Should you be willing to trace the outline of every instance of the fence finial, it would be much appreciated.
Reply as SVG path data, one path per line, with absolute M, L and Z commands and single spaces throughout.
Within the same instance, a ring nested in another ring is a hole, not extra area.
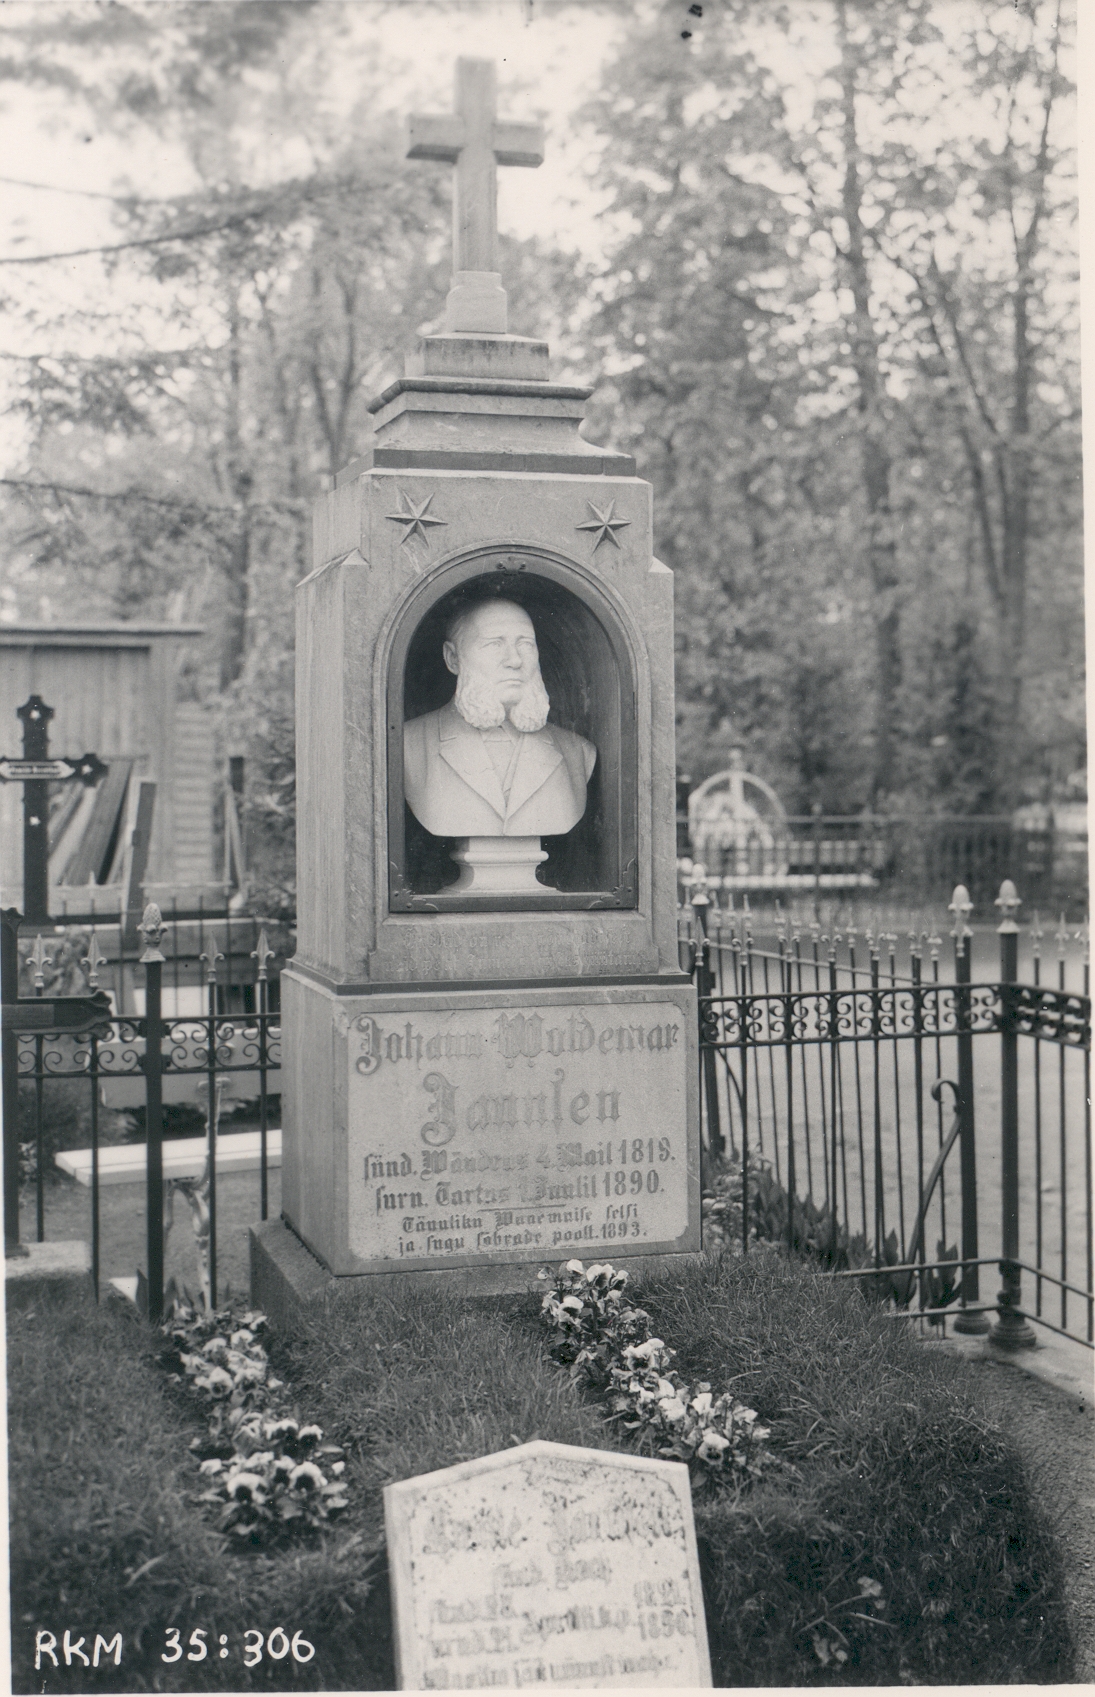
M 212 953 L 201 952 L 198 959 L 206 965 L 206 978 L 207 984 L 217 984 L 217 964 L 225 959 L 223 952 L 218 951 L 214 945 Z
M 1002 917 L 1001 922 L 997 929 L 999 933 L 1013 933 L 1019 930 L 1015 915 L 1022 904 L 1015 885 L 1010 879 L 1005 879 L 1001 884 L 999 893 L 994 903 L 1001 911 Z
M 87 977 L 89 986 L 93 990 L 98 988 L 99 982 L 99 969 L 102 965 L 107 964 L 108 957 L 101 953 L 96 932 L 92 928 L 87 954 L 80 960 L 79 964 Z
M 959 883 L 955 888 L 947 910 L 954 916 L 954 924 L 951 934 L 961 940 L 971 937 L 972 933 L 967 922 L 973 910 L 973 906 L 967 887 Z
M 39 933 L 29 954 L 28 961 L 33 970 L 33 982 L 36 994 L 40 994 L 45 987 L 45 969 L 54 965 L 53 958 L 49 953 L 41 933 Z
M 139 964 L 147 964 L 151 962 L 163 962 L 165 958 L 159 947 L 166 928 L 163 921 L 160 909 L 156 903 L 150 901 L 145 907 L 141 924 L 136 928 L 145 939 L 145 947 L 139 959 Z
M 257 960 L 257 978 L 259 983 L 267 981 L 268 974 L 266 962 L 275 957 L 275 952 L 269 946 L 264 926 L 259 933 L 256 950 L 251 951 L 251 957 Z

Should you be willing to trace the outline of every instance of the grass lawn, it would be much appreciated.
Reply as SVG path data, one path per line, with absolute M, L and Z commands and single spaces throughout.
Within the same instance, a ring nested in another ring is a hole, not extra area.
M 260 1211 L 260 1180 L 257 1172 L 219 1173 L 217 1183 L 218 1304 L 246 1298 L 249 1286 L 249 1227 L 258 1220 Z M 115 1276 L 127 1277 L 147 1268 L 146 1209 L 144 1181 L 100 1187 L 100 1252 L 102 1285 Z M 91 1196 L 88 1188 L 62 1173 L 52 1176 L 44 1191 L 46 1240 L 91 1239 Z M 174 1218 L 165 1247 L 165 1280 L 175 1277 L 179 1285 L 195 1293 L 200 1291 L 200 1276 L 189 1208 L 183 1196 L 174 1197 Z M 23 1242 L 34 1242 L 36 1221 L 34 1187 L 24 1187 L 21 1197 L 20 1234 Z M 268 1174 L 269 1217 L 277 1218 L 281 1207 L 280 1167 L 272 1167 Z
M 618 1447 L 617 1431 L 542 1353 L 534 1297 L 473 1304 L 439 1290 L 400 1299 L 369 1291 L 349 1295 L 305 1332 L 273 1341 L 276 1369 L 301 1391 L 300 1411 L 348 1449 L 352 1507 L 327 1535 L 271 1556 L 228 1548 L 193 1503 L 198 1479 L 186 1446 L 200 1425 L 152 1360 L 157 1340 L 130 1315 L 86 1302 L 48 1302 L 8 1314 L 14 1690 L 42 1689 L 32 1667 L 35 1630 L 124 1636 L 122 1667 L 45 1669 L 49 1690 L 378 1689 L 394 1684 L 382 1534 L 381 1485 L 539 1437 L 594 1447 Z M 741 1495 L 696 1503 L 711 1653 L 717 1684 L 967 1683 L 1069 1680 L 1072 1659 L 1058 1551 L 1033 1505 L 1021 1463 L 970 1391 L 961 1363 L 937 1359 L 845 1286 L 762 1253 L 645 1282 L 635 1293 L 689 1372 L 729 1386 L 761 1412 L 785 1466 Z M 244 1632 L 281 1627 L 315 1644 L 315 1659 L 242 1665 Z M 206 1629 L 214 1653 L 197 1662 L 162 1662 L 168 1629 Z M 885 1607 L 874 1620 L 862 1606 L 860 1579 L 880 1583 Z

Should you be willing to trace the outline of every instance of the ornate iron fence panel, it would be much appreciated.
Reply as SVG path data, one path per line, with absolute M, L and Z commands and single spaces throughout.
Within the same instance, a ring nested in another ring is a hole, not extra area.
M 700 884 L 682 915 L 682 962 L 693 964 L 698 986 L 708 1206 L 719 1212 L 732 1175 L 743 1247 L 753 1231 L 819 1254 L 832 1269 L 868 1279 L 902 1306 L 915 1299 L 920 1311 L 957 1315 L 959 1330 L 989 1331 L 988 1313 L 1015 1346 L 1030 1341 L 1023 1328 L 1028 1318 L 1090 1344 L 1095 1343 L 1092 1261 L 1091 1025 L 1086 932 L 1056 931 L 1056 972 L 1046 971 L 1038 916 L 1020 942 L 1014 888 L 1006 881 L 997 903 L 999 978 L 985 975 L 990 938 L 966 924 L 974 908 L 963 888 L 952 899 L 953 964 L 933 928 L 910 926 L 906 951 L 886 924 L 825 932 L 818 917 L 797 925 L 777 907 L 773 916 L 716 907 L 717 893 Z M 981 1290 L 982 1269 L 1000 1269 L 1002 1288 L 996 1299 Z M 983 973 L 971 981 L 975 956 Z
M 177 971 L 157 947 L 168 929 L 152 906 L 141 929 L 147 943 L 140 962 L 145 1010 L 118 1013 L 98 990 L 100 973 L 111 966 L 94 931 L 78 964 L 95 996 L 81 1000 L 66 993 L 46 998 L 49 949 L 39 936 L 25 958 L 34 972 L 35 997 L 17 997 L 16 915 L 5 915 L 5 1119 L 5 1234 L 10 1254 L 22 1235 L 47 1236 L 47 1216 L 59 1207 L 64 1215 L 63 1235 L 71 1235 L 71 1204 L 50 1184 L 58 1166 L 89 1188 L 92 1273 L 97 1295 L 102 1267 L 101 1188 L 104 1181 L 144 1184 L 145 1252 L 136 1259 L 148 1314 L 156 1318 L 164 1304 L 164 1245 L 177 1197 L 186 1201 L 194 1229 L 199 1295 L 210 1305 L 217 1301 L 217 1169 L 257 1173 L 254 1216 L 268 1218 L 281 1050 L 280 1014 L 271 1005 L 270 961 L 275 958 L 261 926 L 253 937 L 252 974 L 243 1009 L 227 1008 L 218 975 L 225 958 L 212 931 L 201 962 L 205 1010 L 163 1012 L 164 967 L 168 967 L 170 999 L 176 999 Z M 197 1139 L 164 1137 L 164 1115 L 182 1104 L 202 1129 Z M 220 1123 L 230 1104 L 247 1106 L 248 1131 L 222 1137 Z M 83 1009 L 95 1016 L 89 1030 L 72 1029 Z M 34 1226 L 23 1228 L 20 1216 L 33 1209 Z M 119 979 L 111 993 L 119 1001 L 122 987 Z
M 1006 1006 L 999 985 L 972 985 L 967 987 L 925 985 L 911 988 L 889 987 L 702 997 L 701 1002 L 701 1035 L 705 1044 L 716 1049 L 738 1048 L 744 1038 L 750 1046 L 825 1044 L 835 1040 L 919 1038 L 1000 1031 Z M 1081 1042 L 1084 1029 L 1080 1014 L 1073 1013 L 1067 1041 Z M 1051 1012 L 1047 1011 L 1045 1035 L 1050 1035 Z
M 280 1015 L 267 1013 L 241 1016 L 194 1016 L 165 1020 L 162 1044 L 162 1074 L 165 1079 L 191 1075 L 198 1077 L 279 1069 L 281 1048 Z M 58 1033 L 40 1037 L 18 1033 L 19 1078 L 88 1078 L 94 1069 L 100 1081 L 125 1078 L 141 1080 L 145 1077 L 146 1022 L 140 1018 L 109 1021 L 95 1034 Z

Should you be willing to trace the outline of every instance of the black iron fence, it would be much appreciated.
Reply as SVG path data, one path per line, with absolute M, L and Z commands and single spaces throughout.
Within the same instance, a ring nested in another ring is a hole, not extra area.
M 178 1197 L 185 1201 L 193 1224 L 200 1291 L 211 1307 L 217 1303 L 217 1170 L 250 1170 L 256 1174 L 255 1212 L 268 1218 L 280 1055 L 277 970 L 288 940 L 276 951 L 261 920 L 227 914 L 172 915 L 170 923 L 150 904 L 133 950 L 118 926 L 38 931 L 20 947 L 18 913 L 4 914 L 4 1184 L 6 1252 L 15 1253 L 21 1236 L 45 1241 L 47 1184 L 55 1164 L 66 1168 L 89 1189 L 92 1274 L 97 1296 L 101 1278 L 101 1194 L 104 1180 L 143 1182 L 145 1189 L 145 1266 L 138 1279 L 141 1305 L 155 1319 L 165 1307 L 164 1247 Z M 165 1137 L 165 1113 L 181 1105 L 204 1124 L 202 1152 Z M 252 1133 L 222 1137 L 221 1121 L 228 1102 L 243 1095 L 256 1125 Z M 66 1125 L 77 1125 L 88 1147 L 72 1149 L 56 1134 L 58 1088 L 65 1090 Z M 138 1143 L 103 1137 L 104 1122 L 121 1119 L 139 1135 Z M 72 993 L 80 975 L 84 995 Z
M 994 937 L 970 929 L 973 904 L 961 886 L 953 895 L 950 946 L 928 928 L 899 935 L 883 922 L 851 932 L 776 912 L 763 938 L 758 915 L 718 907 L 713 891 L 696 892 L 682 915 L 682 937 L 700 988 L 702 1085 L 705 1148 L 716 1164 L 730 1162 L 739 1180 L 743 1247 L 762 1218 L 794 1247 L 811 1249 L 842 1275 L 872 1278 L 893 1297 L 938 1320 L 956 1300 L 959 1330 L 987 1330 L 986 1310 L 999 1310 L 994 1334 L 1004 1342 L 1029 1342 L 1028 1318 L 1093 1344 L 1089 966 L 1086 925 L 1077 934 L 1061 921 L 1050 940 L 1037 920 L 1020 933 L 1014 887 L 1006 881 L 995 906 L 1002 917 Z M 1002 1287 L 997 1301 L 982 1296 L 980 1268 L 999 1267 Z M 1028 1275 L 1030 1300 L 1022 1302 L 1022 1275 Z
M 956 1315 L 959 1330 L 985 1330 L 995 1308 L 998 1336 L 1022 1342 L 1029 1319 L 1092 1344 L 1095 1339 L 1093 1295 L 1089 973 L 1086 927 L 1017 925 L 1014 889 L 1004 884 L 991 930 L 969 926 L 973 905 L 963 888 L 954 891 L 950 939 L 918 921 L 900 933 L 884 916 L 852 931 L 819 908 L 763 915 L 718 903 L 727 893 L 694 887 L 681 915 L 682 952 L 695 968 L 700 996 L 703 1128 L 708 1174 L 731 1172 L 737 1186 L 742 1247 L 759 1227 L 819 1256 L 840 1276 L 867 1277 L 898 1303 L 932 1319 Z M 22 1236 L 45 1239 L 47 1175 L 56 1161 L 88 1184 L 93 1277 L 101 1283 L 101 1186 L 122 1177 L 145 1187 L 144 1302 L 151 1316 L 162 1312 L 165 1296 L 164 1244 L 176 1201 L 183 1200 L 193 1221 L 201 1292 L 213 1304 L 218 1292 L 218 1174 L 242 1170 L 255 1174 L 250 1218 L 269 1216 L 276 1153 L 280 1035 L 276 980 L 288 933 L 275 950 L 261 922 L 227 915 L 164 918 L 150 906 L 135 949 L 103 927 L 18 939 L 18 914 L 3 916 L 5 1237 L 9 1254 Z M 80 1097 L 85 1147 L 59 1150 L 51 1134 L 50 1101 L 60 1088 Z M 200 1112 L 201 1147 L 185 1152 L 163 1130 L 180 1101 Z M 236 1140 L 222 1134 L 225 1108 L 243 1094 L 252 1128 Z M 137 1141 L 119 1143 L 103 1130 L 128 1112 Z M 981 1292 L 981 1268 L 1001 1270 L 1000 1298 Z
M 216 960 L 218 1012 L 252 1012 L 257 1003 L 257 971 L 255 955 L 259 933 L 265 934 L 270 952 L 269 993 L 276 1010 L 280 966 L 293 951 L 293 918 L 259 918 L 199 899 L 195 906 L 183 907 L 174 900 L 160 909 L 164 932 L 163 998 L 168 1013 L 199 1011 L 204 1007 L 208 963 Z M 19 921 L 19 996 L 68 996 L 81 994 L 91 980 L 109 992 L 115 1014 L 132 1015 L 143 1011 L 144 980 L 140 914 L 120 914 L 115 910 L 95 911 L 93 887 L 88 889 L 88 904 L 79 911 L 64 911 L 41 923 Z

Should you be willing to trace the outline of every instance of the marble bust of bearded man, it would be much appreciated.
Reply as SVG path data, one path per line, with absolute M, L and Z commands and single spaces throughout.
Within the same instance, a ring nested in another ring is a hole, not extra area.
M 530 616 L 513 601 L 491 598 L 463 610 L 450 622 L 443 646 L 444 663 L 458 678 L 454 698 L 440 709 L 409 721 L 404 728 L 404 794 L 412 813 L 431 835 L 446 837 L 538 837 L 565 834 L 579 822 L 586 808 L 586 787 L 598 757 L 594 745 L 575 733 L 548 723 L 550 703 L 541 675 L 535 630 Z

